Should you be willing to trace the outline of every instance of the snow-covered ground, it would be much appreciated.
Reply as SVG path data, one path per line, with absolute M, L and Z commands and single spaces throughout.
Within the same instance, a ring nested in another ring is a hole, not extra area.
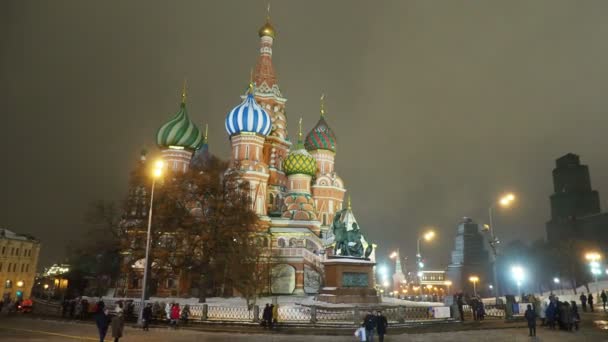
M 261 297 L 256 300 L 256 305 L 264 305 L 267 303 L 272 303 L 276 299 L 280 307 L 299 306 L 297 305 L 310 306 L 317 306 L 337 308 L 345 308 L 359 306 L 354 304 L 335 304 L 318 301 L 315 300 L 315 296 L 295 296 L 283 295 L 285 296 L 267 297 Z M 383 296 L 381 306 L 399 306 L 420 307 L 443 306 L 443 303 L 433 302 L 422 302 L 412 301 Z M 235 307 L 246 307 L 246 302 L 245 298 L 237 297 L 211 297 L 206 299 L 206 303 L 210 306 Z M 187 304 L 191 305 L 200 304 L 198 298 L 178 298 L 156 297 L 151 297 L 149 302 L 178 303 L 182 306 Z M 132 300 L 139 303 L 140 298 L 127 298 L 103 297 L 104 301 L 114 302 L 120 300 Z M 89 298 L 88 301 L 95 301 L 99 298 Z

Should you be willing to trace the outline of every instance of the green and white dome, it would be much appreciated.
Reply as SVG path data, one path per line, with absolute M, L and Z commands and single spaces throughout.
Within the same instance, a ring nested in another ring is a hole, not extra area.
M 162 148 L 177 147 L 193 150 L 199 149 L 203 142 L 203 138 L 197 126 L 189 119 L 185 101 L 185 94 L 184 94 L 179 110 L 173 118 L 160 127 L 156 136 L 157 145 Z

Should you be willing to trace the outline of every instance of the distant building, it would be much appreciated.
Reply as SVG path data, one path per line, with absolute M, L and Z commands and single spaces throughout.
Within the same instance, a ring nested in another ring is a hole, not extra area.
M 473 294 L 473 284 L 469 281 L 469 277 L 473 275 L 479 277 L 478 289 L 480 285 L 488 285 L 492 283 L 492 264 L 487 241 L 481 229 L 481 225 L 476 223 L 470 218 L 465 217 L 459 225 L 455 241 L 455 247 L 451 254 L 451 262 L 447 267 L 445 279 L 452 282 L 450 292 L 453 293 L 463 292 Z
M 0 286 L 2 286 L 2 299 L 29 298 L 32 288 L 34 284 L 40 247 L 40 242 L 31 236 L 21 235 L 6 229 L 0 229 Z
M 565 239 L 591 240 L 598 241 L 604 245 L 608 245 L 608 237 L 605 233 L 608 226 L 608 213 L 601 213 L 599 193 L 592 189 L 589 170 L 587 165 L 581 165 L 579 155 L 570 153 L 556 159 L 556 167 L 553 171 L 553 177 L 554 193 L 550 196 L 551 212 L 551 218 L 546 224 L 547 240 L 552 243 Z

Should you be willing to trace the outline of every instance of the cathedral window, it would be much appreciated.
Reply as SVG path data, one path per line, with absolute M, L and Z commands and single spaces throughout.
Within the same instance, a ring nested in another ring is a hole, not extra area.
M 5 283 L 5 288 L 10 289 L 8 288 L 12 288 L 12 281 L 10 280 L 6 280 Z
M 277 240 L 278 246 L 278 247 L 283 248 L 287 247 L 286 246 L 286 242 L 284 238 L 280 238 Z
M 289 247 L 293 248 L 296 247 L 297 247 L 297 240 L 295 238 L 291 238 L 290 240 L 289 238 Z

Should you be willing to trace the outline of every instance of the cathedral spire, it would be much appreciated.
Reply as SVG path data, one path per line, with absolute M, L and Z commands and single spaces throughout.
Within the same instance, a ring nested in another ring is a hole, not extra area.
M 186 93 L 187 86 L 187 82 L 185 78 L 184 81 L 182 90 L 181 99 L 181 103 L 184 104 L 186 103 L 187 94 Z
M 325 113 L 325 94 L 323 93 L 320 98 L 320 113 L 321 117 L 324 117 Z

